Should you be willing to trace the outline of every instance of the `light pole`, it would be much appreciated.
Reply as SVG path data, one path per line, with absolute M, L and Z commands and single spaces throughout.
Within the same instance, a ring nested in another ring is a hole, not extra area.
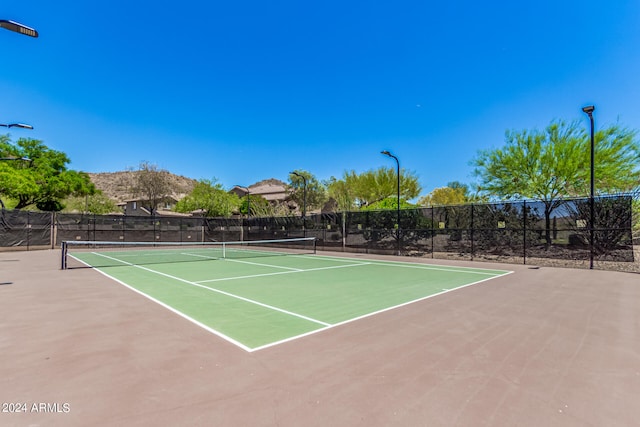
M 582 111 L 588 115 L 590 122 L 590 225 L 589 229 L 590 235 L 590 269 L 593 269 L 594 253 L 594 237 L 595 203 L 594 199 L 595 195 L 595 188 L 594 167 L 595 163 L 594 156 L 595 152 L 594 137 L 594 123 L 593 112 L 596 108 L 593 106 L 587 106 L 582 108 Z
M 38 32 L 34 29 L 21 24 L 14 21 L 6 20 L 0 20 L 0 27 L 21 34 L 36 38 L 38 37 Z
M 396 230 L 397 236 L 397 254 L 401 256 L 400 231 L 400 167 L 398 158 L 389 152 L 389 151 L 385 150 L 380 153 L 392 158 L 396 161 L 397 167 L 397 232 Z
M 303 221 L 303 229 L 304 237 L 306 237 L 306 199 L 307 185 L 307 181 L 305 176 L 295 171 L 294 171 L 290 173 L 302 179 L 304 187 L 303 188 L 303 211 L 302 215 Z

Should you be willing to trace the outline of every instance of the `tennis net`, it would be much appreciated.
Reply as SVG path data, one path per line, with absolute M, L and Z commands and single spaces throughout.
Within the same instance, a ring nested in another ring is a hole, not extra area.
M 102 267 L 187 262 L 216 260 L 229 258 L 233 259 L 289 255 L 316 254 L 316 239 L 312 237 L 301 238 L 224 242 L 126 242 L 104 241 L 63 241 L 61 249 L 61 269 L 88 267 Z

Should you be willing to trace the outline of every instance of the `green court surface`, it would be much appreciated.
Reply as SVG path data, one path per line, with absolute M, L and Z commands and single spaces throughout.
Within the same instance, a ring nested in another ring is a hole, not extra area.
M 247 351 L 258 350 L 394 308 L 510 273 L 509 271 L 470 268 L 314 255 L 264 255 L 254 258 L 230 259 L 209 259 L 205 257 L 196 262 L 167 262 L 134 264 L 128 261 L 127 252 L 82 252 L 70 256 L 88 265 L 100 265 L 99 261 L 110 260 L 107 265 L 95 268 L 109 277 Z

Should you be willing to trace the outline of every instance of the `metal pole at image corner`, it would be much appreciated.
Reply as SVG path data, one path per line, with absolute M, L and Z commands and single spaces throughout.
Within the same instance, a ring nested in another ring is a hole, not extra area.
M 594 156 L 595 152 L 594 135 L 594 123 L 593 112 L 596 108 L 593 106 L 587 106 L 582 108 L 582 111 L 588 115 L 590 122 L 590 204 L 590 224 L 589 228 L 590 240 L 590 264 L 589 268 L 593 270 L 594 254 L 594 238 L 595 204 L 595 188 L 594 167 L 595 163 Z

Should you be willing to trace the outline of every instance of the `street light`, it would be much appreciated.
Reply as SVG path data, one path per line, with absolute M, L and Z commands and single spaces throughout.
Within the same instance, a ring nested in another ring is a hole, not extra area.
M 594 153 L 595 149 L 594 142 L 594 123 L 593 112 L 596 108 L 593 106 L 587 106 L 582 108 L 582 111 L 588 115 L 590 122 L 590 225 L 589 229 L 590 235 L 590 269 L 593 269 L 594 251 L 594 231 L 595 209 L 594 203 L 595 190 L 594 167 Z
M 19 123 L 12 123 L 10 124 L 0 124 L 0 126 L 10 128 L 14 127 L 26 129 L 34 129 L 31 125 Z M 10 156 L 8 157 L 4 157 L 0 158 L 0 161 L 14 161 L 19 160 L 31 162 L 33 160 L 26 157 L 23 157 L 19 158 L 14 156 Z
M 302 178 L 304 186 L 303 189 L 303 212 L 302 216 L 303 220 L 303 230 L 305 238 L 306 236 L 306 202 L 307 182 L 306 177 L 301 174 L 297 172 L 294 171 L 290 173 L 300 178 Z
M 380 153 L 392 158 L 396 161 L 397 167 L 397 254 L 401 256 L 400 243 L 400 167 L 398 158 L 386 150 L 385 150 Z
M 21 34 L 36 38 L 38 37 L 38 32 L 34 29 L 21 24 L 14 21 L 6 20 L 0 20 L 0 27 Z
M 20 160 L 30 162 L 34 161 L 33 160 L 29 158 L 25 157 L 17 158 L 19 157 L 2 157 L 4 158 L 0 158 L 0 161 L 15 161 Z
M 0 124 L 0 126 L 10 128 L 14 127 L 18 128 L 27 129 L 33 129 L 33 126 L 27 124 L 17 123 L 11 123 L 9 124 Z

